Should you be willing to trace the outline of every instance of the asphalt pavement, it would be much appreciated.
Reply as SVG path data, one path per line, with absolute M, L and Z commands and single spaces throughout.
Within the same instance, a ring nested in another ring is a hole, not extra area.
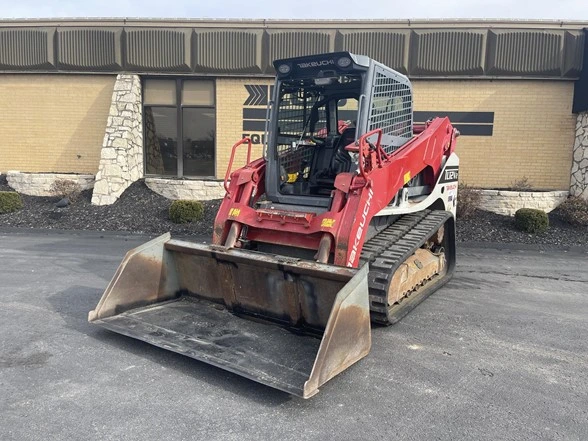
M 0 440 L 7 440 L 375 440 L 588 440 L 588 254 L 576 251 L 519 249 L 488 245 L 481 247 L 460 245 L 455 278 L 395 326 L 374 328 L 371 354 L 323 386 L 317 396 L 305 401 L 199 362 L 108 331 L 87 323 L 87 312 L 94 308 L 125 252 L 146 238 L 94 233 L 73 234 L 13 232 L 0 235 Z

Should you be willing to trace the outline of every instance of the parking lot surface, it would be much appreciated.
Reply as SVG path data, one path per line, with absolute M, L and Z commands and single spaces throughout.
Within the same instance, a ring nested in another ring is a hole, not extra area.
M 87 312 L 94 308 L 126 250 L 144 242 L 145 238 L 92 233 L 70 234 L 32 233 L 0 234 L 0 439 L 5 440 L 199 440 L 561 440 L 587 440 L 588 432 L 588 254 L 575 252 L 459 247 L 457 272 L 450 282 L 392 328 L 374 328 L 371 354 L 323 386 L 319 394 L 308 401 L 296 398 L 219 369 L 88 324 Z

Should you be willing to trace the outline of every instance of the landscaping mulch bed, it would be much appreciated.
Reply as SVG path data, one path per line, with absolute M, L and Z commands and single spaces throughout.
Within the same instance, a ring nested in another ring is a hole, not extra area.
M 79 199 L 73 204 L 65 208 L 56 208 L 57 197 L 37 197 L 22 195 L 24 208 L 18 212 L 7 214 L 0 214 L 0 226 L 11 227 L 72 230 L 119 231 L 147 234 L 161 234 L 169 231 L 173 234 L 188 236 L 210 237 L 215 216 L 221 200 L 204 201 L 204 219 L 198 223 L 174 224 L 168 219 L 168 212 L 171 201 L 151 191 L 141 180 L 130 186 L 115 204 L 108 206 L 91 206 L 91 191 L 84 191 Z M 551 245 L 568 247 L 573 246 L 588 246 L 588 228 L 570 225 L 563 221 L 557 209 L 549 214 L 550 226 L 547 232 L 542 234 L 529 234 L 515 230 L 514 218 L 480 210 L 467 219 L 457 219 L 457 240 L 461 242 L 482 242 Z M 0 176 L 0 191 L 10 191 L 4 176 Z
M 41 197 L 21 195 L 25 207 L 18 212 L 0 215 L 0 226 L 30 228 L 75 230 L 122 231 L 143 234 L 161 234 L 169 231 L 179 235 L 211 236 L 213 223 L 221 200 L 203 201 L 204 209 L 204 219 L 196 223 L 176 224 L 171 222 L 168 217 L 169 207 L 172 201 L 151 191 L 141 180 L 133 184 L 123 193 L 118 201 L 109 206 L 91 206 L 91 190 L 84 191 L 76 202 L 64 208 L 56 208 L 55 204 L 61 198 L 53 197 Z M 0 177 L 0 191 L 10 191 L 5 181 Z
M 567 247 L 588 246 L 588 228 L 580 226 L 573 226 L 564 221 L 560 215 L 559 210 L 556 209 L 548 214 L 550 225 L 547 231 L 541 234 L 531 234 L 519 231 L 515 228 L 514 217 L 506 216 L 478 209 L 473 215 L 466 219 L 457 219 L 457 241 L 462 242 L 478 242 L 511 243 L 538 245 L 547 245 Z

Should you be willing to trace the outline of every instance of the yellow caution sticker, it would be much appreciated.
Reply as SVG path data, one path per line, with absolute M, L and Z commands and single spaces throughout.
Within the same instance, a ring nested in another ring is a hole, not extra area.
M 287 181 L 288 183 L 292 183 L 296 182 L 296 181 L 298 177 L 298 173 L 288 173 L 288 177 Z
M 335 223 L 335 219 L 328 218 L 324 218 L 321 223 L 321 227 L 333 228 L 331 227 L 333 227 Z
M 408 172 L 404 174 L 404 184 L 407 184 L 411 179 L 411 174 L 409 170 Z
M 229 211 L 229 217 L 233 217 L 234 218 L 238 217 L 240 213 L 240 209 L 238 208 L 231 208 Z

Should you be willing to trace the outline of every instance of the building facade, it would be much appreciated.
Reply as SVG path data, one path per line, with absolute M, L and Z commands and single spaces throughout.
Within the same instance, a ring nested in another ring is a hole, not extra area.
M 433 116 L 448 116 L 461 133 L 457 150 L 461 160 L 460 180 L 480 188 L 508 188 L 525 177 L 534 189 L 567 190 L 588 198 L 588 78 L 586 40 L 588 22 L 468 21 L 249 21 L 90 20 L 0 21 L 0 172 L 17 171 L 27 174 L 71 173 L 96 176 L 94 203 L 113 203 L 130 183 L 144 176 L 151 187 L 172 197 L 219 197 L 232 145 L 243 136 L 251 136 L 258 156 L 262 151 L 266 109 L 273 86 L 273 59 L 343 50 L 369 56 L 409 76 L 414 85 L 414 122 L 423 122 Z

